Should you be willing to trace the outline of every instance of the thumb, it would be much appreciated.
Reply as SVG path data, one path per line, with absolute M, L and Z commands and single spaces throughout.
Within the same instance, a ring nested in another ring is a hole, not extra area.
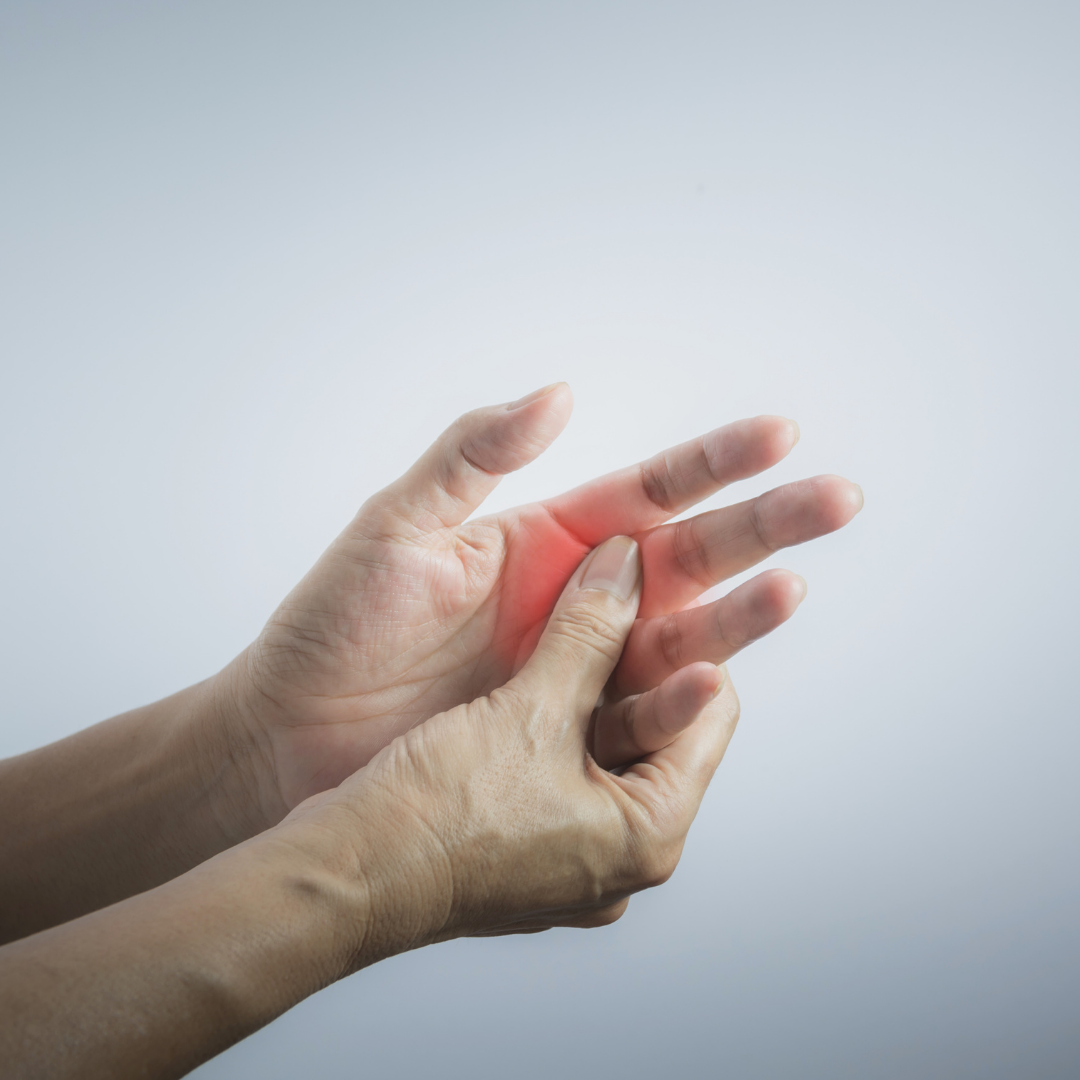
M 627 536 L 617 536 L 606 541 L 587 556 L 566 586 L 530 659 L 512 682 L 524 694 L 559 704 L 581 718 L 583 732 L 603 689 L 619 659 L 635 618 L 641 593 L 641 561 L 639 545 Z
M 556 383 L 509 405 L 482 408 L 459 417 L 403 476 L 370 500 L 361 513 L 366 520 L 385 521 L 389 533 L 396 535 L 402 530 L 425 533 L 437 529 L 454 527 L 467 519 L 507 473 L 518 470 L 536 458 L 564 429 L 572 407 L 572 396 L 566 383 Z

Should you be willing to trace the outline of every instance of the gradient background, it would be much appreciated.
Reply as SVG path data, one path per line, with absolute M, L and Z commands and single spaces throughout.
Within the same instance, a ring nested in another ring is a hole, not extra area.
M 566 378 L 578 398 L 571 428 L 537 464 L 504 482 L 489 506 L 551 493 L 741 415 L 778 411 L 801 421 L 803 441 L 772 476 L 736 486 L 725 502 L 816 471 L 840 471 L 864 485 L 867 507 L 847 531 L 772 560 L 807 577 L 810 595 L 793 622 L 731 664 L 744 717 L 670 885 L 635 899 L 621 923 L 601 931 L 443 945 L 381 963 L 312 999 L 198 1072 L 203 1079 L 304 1077 L 1065 1077 L 1080 1073 L 1080 832 L 1077 590 L 1080 322 L 1080 9 L 1076 3 L 268 3 L 4 3 L 0 7 L 0 567 L 4 685 L 0 753 L 18 753 L 209 675 L 239 651 L 366 495 L 400 472 L 456 413 Z

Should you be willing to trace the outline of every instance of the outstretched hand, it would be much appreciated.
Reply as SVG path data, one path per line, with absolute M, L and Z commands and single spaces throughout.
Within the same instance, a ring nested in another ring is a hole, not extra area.
M 696 717 L 722 681 L 716 666 L 787 619 L 804 596 L 804 582 L 785 570 L 768 570 L 711 604 L 696 605 L 700 593 L 781 549 L 843 527 L 862 506 L 861 491 L 841 477 L 822 476 L 781 487 L 748 501 L 672 523 L 668 520 L 730 483 L 769 469 L 788 453 L 799 436 L 793 421 L 769 416 L 736 422 L 555 498 L 468 521 L 502 476 L 526 465 L 550 444 L 566 424 L 573 404 L 568 386 L 556 384 L 510 405 L 479 409 L 458 419 L 402 478 L 372 497 L 281 606 L 231 670 L 237 728 L 226 734 L 235 756 L 260 763 L 247 781 L 267 826 L 311 795 L 338 785 L 395 738 L 424 720 L 485 695 L 506 683 L 528 660 L 570 575 L 588 551 L 614 535 L 632 535 L 640 546 L 644 582 L 638 614 L 591 734 L 594 757 L 605 767 L 619 766 L 665 746 Z

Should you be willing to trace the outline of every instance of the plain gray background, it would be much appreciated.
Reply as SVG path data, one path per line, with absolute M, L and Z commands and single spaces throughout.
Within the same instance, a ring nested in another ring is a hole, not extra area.
M 731 664 L 744 716 L 672 880 L 604 930 L 445 945 L 384 962 L 319 995 L 201 1070 L 204 1080 L 232 1077 L 1066 1077 L 1080 1073 L 1077 665 L 1077 373 L 1080 360 L 1080 10 L 1076 3 L 233 3 L 4 3 L 0 7 L 0 407 L 4 698 L 0 753 L 18 753 L 209 675 L 236 653 L 366 496 L 402 470 L 456 413 L 566 378 L 578 398 L 570 429 L 537 464 L 503 483 L 492 507 L 551 493 L 739 416 L 775 411 L 799 419 L 804 438 L 776 475 L 739 485 L 716 505 L 819 470 L 841 472 L 863 484 L 867 508 L 845 532 L 773 559 L 809 579 L 809 597 L 793 622 Z

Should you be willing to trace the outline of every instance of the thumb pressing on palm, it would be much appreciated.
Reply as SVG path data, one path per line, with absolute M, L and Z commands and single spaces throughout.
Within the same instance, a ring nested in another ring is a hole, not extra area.
M 627 536 L 617 536 L 602 544 L 587 557 L 568 582 L 530 659 L 510 684 L 526 699 L 544 699 L 553 715 L 562 715 L 583 739 L 595 705 L 619 659 L 636 614 L 641 592 L 641 561 L 639 545 Z
M 587 753 L 587 737 L 598 699 L 613 672 L 636 615 L 641 589 L 640 550 L 631 538 L 616 536 L 590 554 L 569 580 L 530 659 L 506 686 L 412 728 L 340 786 L 316 813 L 333 815 L 335 804 L 352 804 L 343 820 L 351 834 L 357 821 L 378 822 L 376 848 L 357 853 L 376 903 L 376 934 L 385 936 L 387 951 L 464 934 L 495 934 L 541 930 L 551 926 L 597 926 L 619 917 L 630 894 L 660 883 L 672 872 L 707 780 L 722 751 L 720 722 L 694 724 L 663 750 L 649 755 L 619 777 L 602 769 Z

